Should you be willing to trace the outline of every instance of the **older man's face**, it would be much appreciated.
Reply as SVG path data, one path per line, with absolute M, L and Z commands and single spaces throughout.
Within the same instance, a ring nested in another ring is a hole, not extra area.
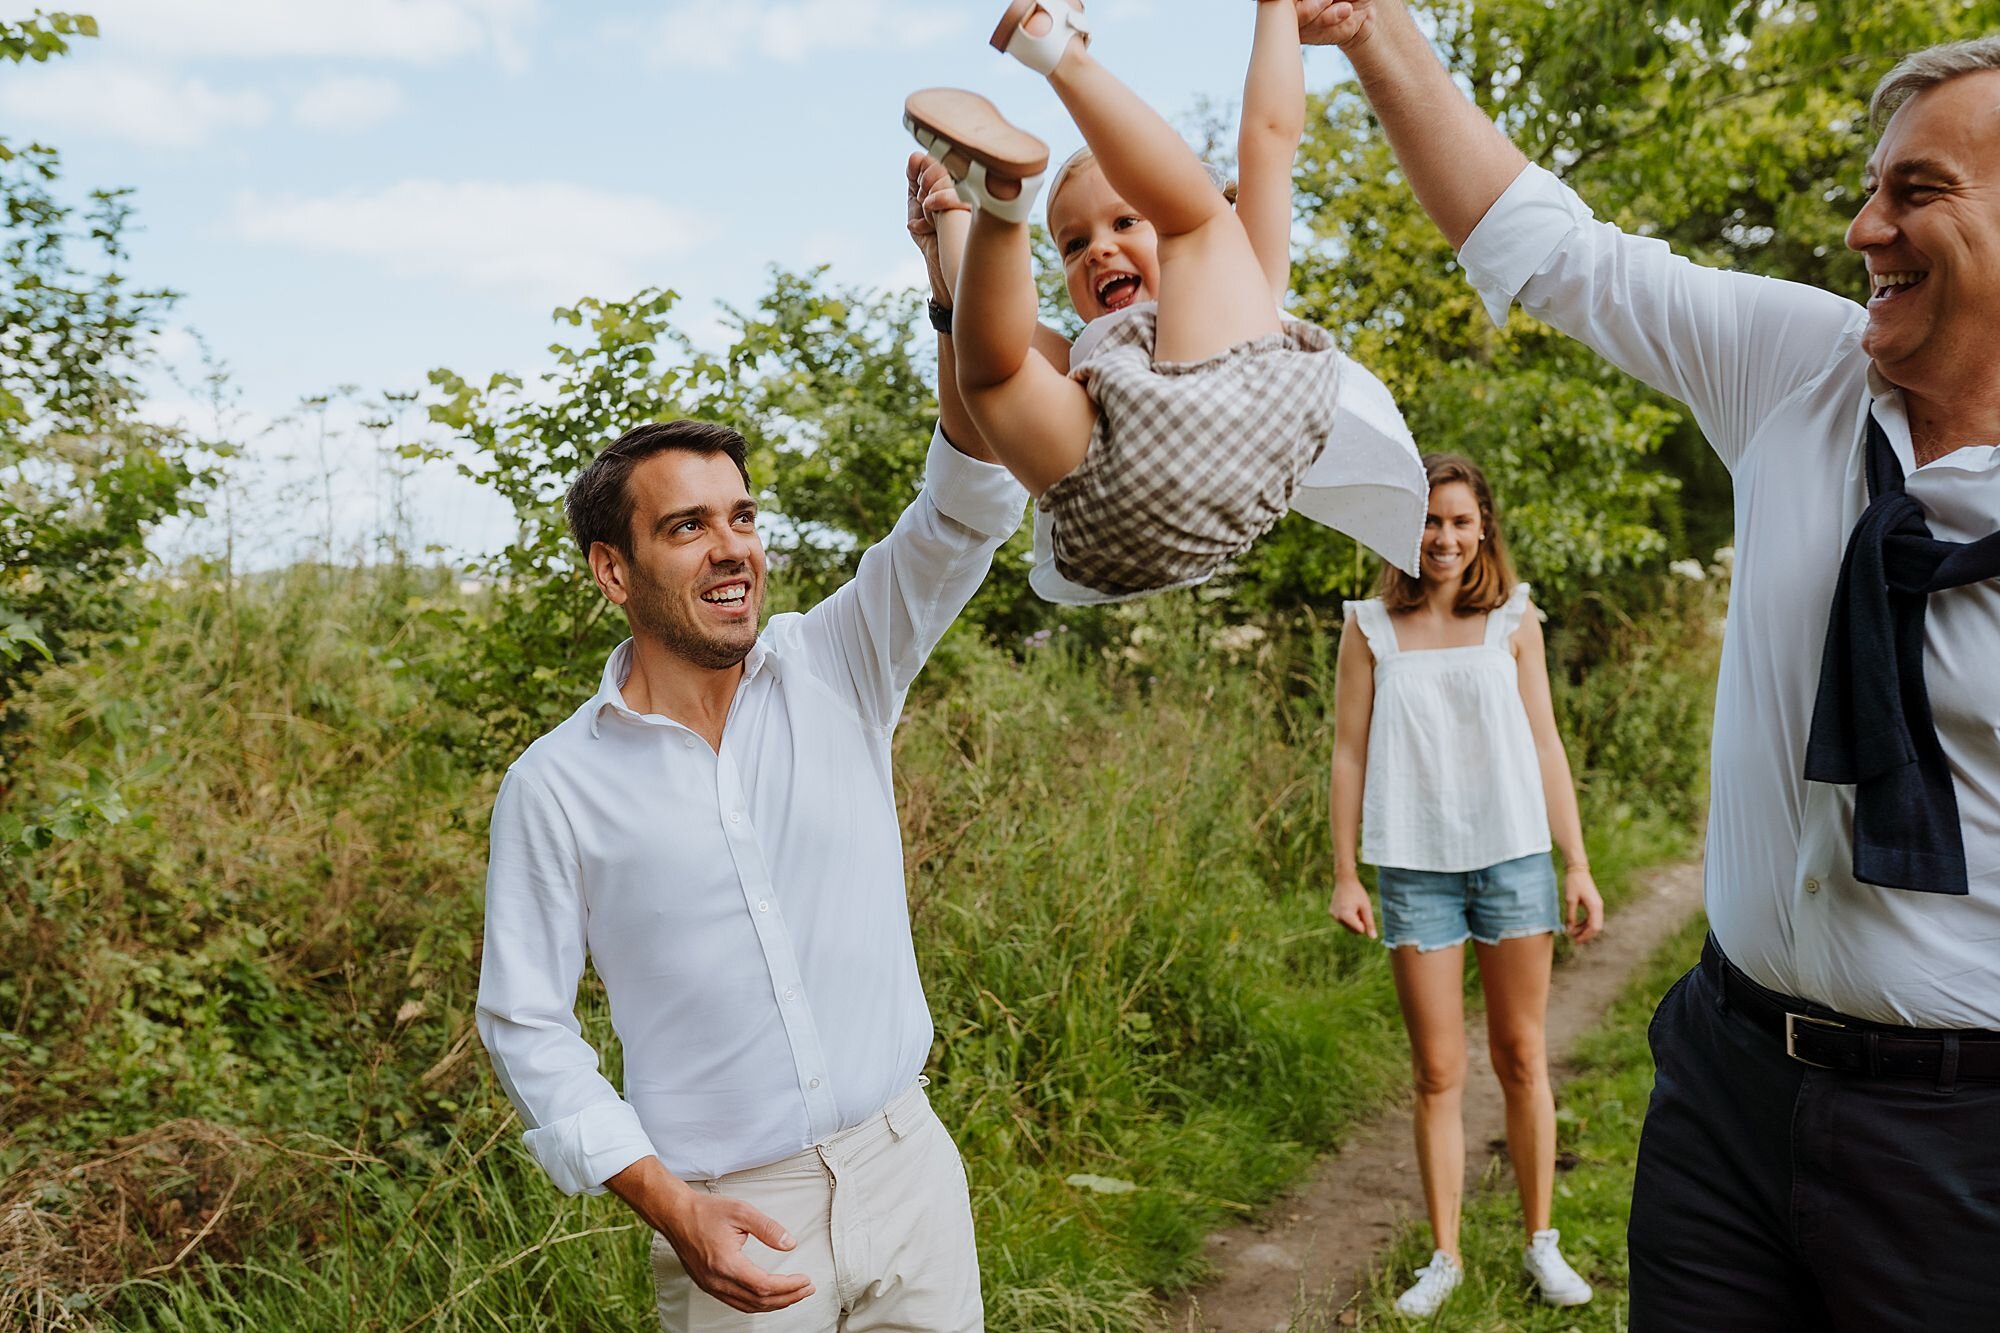
M 1954 79 L 1918 94 L 1896 112 L 1864 173 L 1868 199 L 1848 231 L 1846 244 L 1865 255 L 1872 289 L 1863 348 L 1891 382 L 1917 392 L 1948 397 L 1989 381 L 2000 353 L 2000 71 L 1985 71 Z

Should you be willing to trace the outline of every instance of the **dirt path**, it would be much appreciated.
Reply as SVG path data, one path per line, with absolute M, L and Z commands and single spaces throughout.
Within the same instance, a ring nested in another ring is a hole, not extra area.
M 1403 1220 L 1423 1215 L 1421 1185 L 1414 1157 L 1410 1111 L 1404 1107 L 1360 1127 L 1343 1147 L 1326 1157 L 1296 1191 L 1275 1201 L 1260 1219 L 1209 1236 L 1206 1248 L 1220 1275 L 1198 1291 L 1166 1308 L 1166 1327 L 1185 1333 L 1256 1333 L 1287 1329 L 1303 1303 L 1319 1310 L 1342 1310 L 1369 1276 L 1374 1258 Z M 1634 970 L 1701 907 L 1701 869 L 1697 863 L 1667 866 L 1648 873 L 1640 893 L 1615 914 L 1598 940 L 1576 953 L 1554 974 L 1548 1018 L 1549 1049 L 1557 1083 L 1574 1042 L 1597 1025 Z M 1469 1181 L 1477 1184 L 1488 1164 L 1478 1145 L 1504 1142 L 1504 1104 L 1487 1055 L 1482 1019 L 1474 1014 L 1468 1024 L 1471 1069 L 1464 1096 Z

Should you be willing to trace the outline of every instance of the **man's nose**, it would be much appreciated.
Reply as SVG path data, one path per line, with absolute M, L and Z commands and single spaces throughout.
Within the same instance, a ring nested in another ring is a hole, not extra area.
M 1896 238 L 1897 230 L 1888 217 L 1880 191 L 1867 199 L 1851 223 L 1846 233 L 1845 242 L 1850 250 L 1861 252 L 1888 244 Z

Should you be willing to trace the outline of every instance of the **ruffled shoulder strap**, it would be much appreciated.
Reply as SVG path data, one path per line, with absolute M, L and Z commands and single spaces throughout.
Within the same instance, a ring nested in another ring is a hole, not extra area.
M 1489 614 L 1485 641 L 1488 646 L 1504 646 L 1531 609 L 1531 585 L 1525 581 L 1516 585 L 1505 603 Z
M 1368 640 L 1371 652 L 1378 662 L 1399 651 L 1389 615 L 1380 599 L 1348 600 L 1344 604 L 1344 614 L 1356 623 Z

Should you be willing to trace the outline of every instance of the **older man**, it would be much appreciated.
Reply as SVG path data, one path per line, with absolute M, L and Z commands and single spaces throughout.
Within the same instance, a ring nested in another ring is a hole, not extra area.
M 933 1032 L 913 953 L 889 755 L 906 687 L 986 574 L 994 551 L 1019 522 L 1026 495 L 1003 468 L 934 439 L 924 489 L 886 538 L 864 555 L 854 581 L 811 610 L 759 624 L 767 574 L 740 435 L 716 425 L 686 421 L 637 427 L 608 446 L 574 481 L 566 510 L 600 592 L 624 612 L 632 635 L 607 661 L 595 694 L 509 768 L 494 810 L 478 1025 L 501 1081 L 526 1125 L 525 1144 L 560 1189 L 616 1193 L 656 1231 L 652 1260 L 665 1330 L 978 1329 L 982 1308 L 965 1176 L 958 1153 L 920 1091 Z M 602 1074 L 572 1010 L 586 954 L 603 980 L 624 1054 L 623 1096 Z
M 1716 707 L 1705 887 L 1713 934 L 1702 962 L 1663 1001 L 1653 1032 L 1658 1074 L 1640 1153 L 1630 1233 L 1634 1329 L 1971 1329 L 2000 1322 L 2000 867 L 2000 293 L 2000 37 L 1935 48 L 1908 58 L 1881 82 L 1873 107 L 1883 135 L 1864 172 L 1868 196 L 1846 239 L 1868 261 L 1869 301 L 1690 264 L 1663 245 L 1597 221 L 1573 191 L 1526 160 L 1458 91 L 1399 0 L 1296 0 L 1308 39 L 1344 47 L 1420 201 L 1451 242 L 1497 320 L 1513 301 L 1689 407 L 1734 479 L 1737 564 Z

